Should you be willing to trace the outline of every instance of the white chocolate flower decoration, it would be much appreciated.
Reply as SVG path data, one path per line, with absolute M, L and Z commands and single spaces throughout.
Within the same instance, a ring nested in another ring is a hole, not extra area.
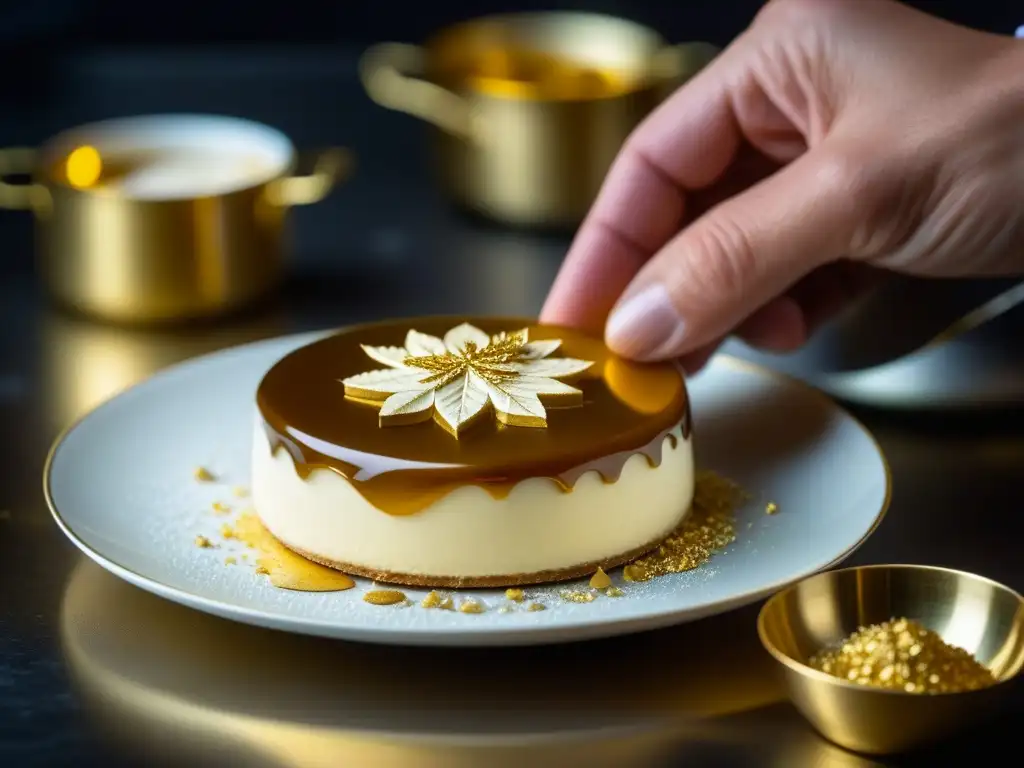
M 549 357 L 562 343 L 555 338 L 529 342 L 527 329 L 490 336 L 467 322 L 447 331 L 443 339 L 413 330 L 408 331 L 404 347 L 361 346 L 369 357 L 389 367 L 355 375 L 342 380 L 346 397 L 380 403 L 379 424 L 383 426 L 418 423 L 433 418 L 455 438 L 492 407 L 499 423 L 515 426 L 547 427 L 547 416 L 544 404 L 575 405 L 581 401 L 582 391 L 561 381 L 585 371 L 594 363 L 578 359 Z

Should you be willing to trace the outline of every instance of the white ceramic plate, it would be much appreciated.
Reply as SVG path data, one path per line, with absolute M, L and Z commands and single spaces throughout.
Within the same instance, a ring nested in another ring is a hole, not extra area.
M 197 533 L 215 538 L 223 520 L 210 512 L 213 500 L 232 501 L 230 487 L 248 485 L 249 442 L 255 390 L 264 372 L 283 355 L 323 334 L 307 334 L 260 342 L 198 358 L 166 370 L 100 406 L 66 432 L 52 449 L 43 484 L 54 518 L 68 537 L 89 557 L 124 580 L 175 602 L 230 619 L 287 631 L 380 643 L 419 645 L 526 645 L 603 637 L 685 622 L 748 604 L 846 558 L 874 531 L 884 514 L 891 493 L 888 467 L 874 439 L 860 424 L 823 395 L 805 385 L 732 358 L 718 357 L 691 384 L 698 464 L 735 480 L 754 498 L 738 512 L 737 541 L 700 569 L 639 584 L 623 584 L 618 569 L 611 574 L 627 594 L 577 605 L 558 597 L 565 584 L 528 591 L 549 606 L 547 611 L 499 613 L 502 590 L 474 590 L 489 610 L 475 615 L 410 607 L 368 605 L 360 599 L 370 583 L 357 579 L 357 588 L 339 593 L 304 593 L 276 589 L 248 565 L 225 566 L 226 550 L 195 547 Z M 201 464 L 217 473 L 219 484 L 196 483 L 192 471 Z M 407 596 L 418 602 L 425 591 L 406 589 Z M 769 500 L 779 506 L 776 515 L 764 513 Z

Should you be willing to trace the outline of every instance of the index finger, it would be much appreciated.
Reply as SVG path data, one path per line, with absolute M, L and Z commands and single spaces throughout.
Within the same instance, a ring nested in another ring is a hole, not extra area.
M 589 213 L 578 231 L 541 312 L 541 322 L 574 326 L 602 336 L 607 315 L 639 269 L 675 235 L 683 225 L 685 210 L 685 191 L 708 187 L 724 173 L 738 152 L 741 136 L 729 99 L 729 51 L 725 52 L 651 113 L 630 136 L 614 162 Z

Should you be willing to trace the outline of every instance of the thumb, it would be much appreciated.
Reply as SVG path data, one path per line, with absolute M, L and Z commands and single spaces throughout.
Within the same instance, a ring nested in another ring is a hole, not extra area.
M 882 181 L 870 150 L 828 146 L 826 142 L 811 150 L 765 180 L 718 205 L 689 225 L 655 255 L 632 280 L 608 318 L 605 334 L 608 345 L 619 354 L 636 360 L 649 361 L 679 357 L 729 334 L 747 317 L 822 264 L 864 251 L 866 233 L 881 203 Z

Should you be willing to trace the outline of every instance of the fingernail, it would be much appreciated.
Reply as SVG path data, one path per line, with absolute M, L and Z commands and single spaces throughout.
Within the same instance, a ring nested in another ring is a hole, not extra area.
M 628 299 L 613 311 L 607 322 L 605 334 L 607 343 L 616 353 L 638 360 L 654 360 L 676 354 L 679 346 L 684 339 L 686 330 L 684 323 L 664 286 L 656 283 L 647 287 Z

